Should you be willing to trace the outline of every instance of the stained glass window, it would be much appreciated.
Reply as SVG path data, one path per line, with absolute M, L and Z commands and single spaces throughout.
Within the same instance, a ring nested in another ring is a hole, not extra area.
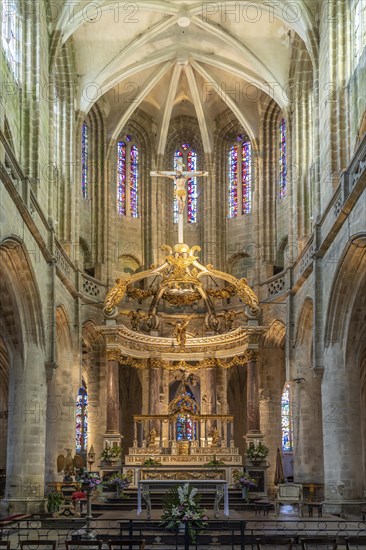
M 291 415 L 290 394 L 290 390 L 289 385 L 286 385 L 282 394 L 281 403 L 281 416 L 282 438 L 282 451 L 293 451 L 293 441 L 292 426 Z
M 229 185 L 229 191 L 228 204 L 229 208 L 228 217 L 231 218 L 236 217 L 238 213 L 238 145 L 232 145 L 229 150 L 229 157 L 228 161 L 229 169 L 228 173 Z
M 122 215 L 126 215 L 126 145 L 124 141 L 119 141 L 117 145 L 117 208 L 118 214 Z
M 82 183 L 82 194 L 83 198 L 88 198 L 89 194 L 89 147 L 88 126 L 84 123 L 82 127 L 82 134 L 81 157 L 81 161 Z
M 197 223 L 197 177 L 192 177 L 187 182 L 187 195 L 188 223 Z M 197 156 L 195 151 L 191 150 L 188 154 L 188 171 L 193 171 L 197 170 Z
M 279 126 L 280 138 L 279 162 L 280 168 L 280 177 L 279 186 L 280 188 L 279 193 L 281 199 L 286 195 L 287 177 L 287 164 L 286 141 L 286 123 L 285 119 L 282 119 Z
M 198 408 L 196 402 L 192 393 L 190 389 L 185 385 L 185 391 L 181 393 L 179 400 L 178 398 L 176 405 L 178 411 L 184 409 L 184 412 L 179 413 L 177 417 L 176 426 L 177 441 L 186 440 L 191 441 L 195 439 L 196 435 L 196 428 L 195 423 L 191 417 L 189 411 L 192 411 L 192 414 L 196 413 Z
M 182 151 L 178 150 L 177 150 L 174 155 L 174 170 L 176 171 L 182 169 L 183 155 Z M 173 221 L 174 223 L 178 223 L 178 216 L 179 212 L 178 203 L 174 193 L 173 214 Z M 174 192 L 175 194 L 176 184 L 174 181 Z
M 138 148 L 134 145 L 132 145 L 130 153 L 130 211 L 132 217 L 138 217 L 138 188 L 139 166 L 139 155 Z
M 87 450 L 88 436 L 88 397 L 87 392 L 84 386 L 79 389 L 77 397 L 76 404 L 76 452 L 84 452 Z
M 140 152 L 131 135 L 125 135 L 123 139 L 117 143 L 117 213 L 122 216 L 130 215 L 135 218 L 139 218 L 139 189 L 140 167 Z
M 251 212 L 251 142 L 248 140 L 243 143 L 242 148 L 242 213 L 247 214 Z
M 2 43 L 4 53 L 13 74 L 17 80 L 20 80 L 21 49 L 22 35 L 22 22 L 20 13 L 19 0 L 11 0 L 13 1 L 2 2 Z

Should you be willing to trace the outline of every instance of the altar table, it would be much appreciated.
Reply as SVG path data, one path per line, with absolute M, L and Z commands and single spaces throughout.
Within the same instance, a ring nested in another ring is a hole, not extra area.
M 214 513 L 216 519 L 219 513 L 219 503 L 224 496 L 224 515 L 228 517 L 229 515 L 229 505 L 228 482 L 224 480 L 184 480 L 142 480 L 138 482 L 138 505 L 137 514 L 139 515 L 142 511 L 142 498 L 144 499 L 147 505 L 147 517 L 151 519 L 151 507 L 150 492 L 163 492 L 173 487 L 182 486 L 187 483 L 192 487 L 197 489 L 199 493 L 215 492 Z

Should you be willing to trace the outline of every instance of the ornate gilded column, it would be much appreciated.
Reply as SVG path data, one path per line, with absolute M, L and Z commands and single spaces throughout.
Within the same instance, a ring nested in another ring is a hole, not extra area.
M 251 352 L 250 359 L 247 364 L 247 434 L 256 433 L 260 433 L 260 416 L 259 393 L 258 373 L 257 362 L 257 355 L 255 352 Z
M 107 365 L 107 417 L 106 434 L 120 434 L 119 423 L 120 406 L 119 401 L 119 359 L 120 355 L 118 350 L 108 350 L 107 355 L 108 362 Z

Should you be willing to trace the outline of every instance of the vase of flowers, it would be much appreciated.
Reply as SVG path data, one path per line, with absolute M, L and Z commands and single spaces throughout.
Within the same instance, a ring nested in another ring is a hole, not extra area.
M 82 485 L 82 489 L 86 492 L 90 492 L 97 488 L 101 483 L 100 477 L 98 472 L 90 472 L 85 468 L 83 468 L 78 478 L 78 480 L 81 484 Z
M 247 503 L 249 500 L 249 493 L 250 489 L 256 487 L 256 481 L 252 478 L 244 471 L 235 473 L 234 482 L 234 487 L 242 491 L 242 497 Z
M 200 505 L 201 495 L 197 494 L 197 489 L 191 487 L 188 482 L 182 486 L 171 488 L 166 494 L 163 500 L 163 506 L 164 512 L 161 518 L 161 524 L 172 530 L 178 532 L 187 526 L 187 530 L 191 541 L 194 542 L 197 534 L 203 527 L 207 526 L 207 518 L 205 510 Z
M 115 463 L 119 461 L 121 456 L 121 447 L 117 446 L 109 446 L 107 445 L 103 450 L 100 456 L 103 462 L 108 463 L 106 464 L 111 464 Z
M 131 482 L 131 477 L 126 474 L 113 474 L 107 481 L 102 484 L 106 488 L 110 488 L 114 489 L 117 493 L 117 497 L 125 499 L 129 498 L 124 491 L 130 486 Z
M 269 452 L 269 448 L 260 442 L 256 444 L 254 444 L 254 443 L 249 446 L 246 453 L 246 458 L 252 462 L 254 464 L 259 464 L 264 461 L 267 456 Z

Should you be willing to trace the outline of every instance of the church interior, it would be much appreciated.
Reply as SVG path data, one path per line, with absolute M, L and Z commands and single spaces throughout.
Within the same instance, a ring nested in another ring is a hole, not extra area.
M 69 451 L 82 457 L 102 479 L 117 473 L 129 475 L 131 490 L 142 480 L 217 480 L 208 463 L 218 461 L 220 478 L 232 486 L 243 468 L 256 480 L 255 495 L 272 499 L 278 482 L 316 488 L 327 513 L 352 517 L 366 504 L 366 3 L 362 0 L 230 1 L 126 0 L 4 0 L 1 5 L 0 133 L 0 497 L 11 514 L 43 512 L 51 485 L 63 481 L 57 458 Z M 250 460 L 262 448 L 263 455 Z

